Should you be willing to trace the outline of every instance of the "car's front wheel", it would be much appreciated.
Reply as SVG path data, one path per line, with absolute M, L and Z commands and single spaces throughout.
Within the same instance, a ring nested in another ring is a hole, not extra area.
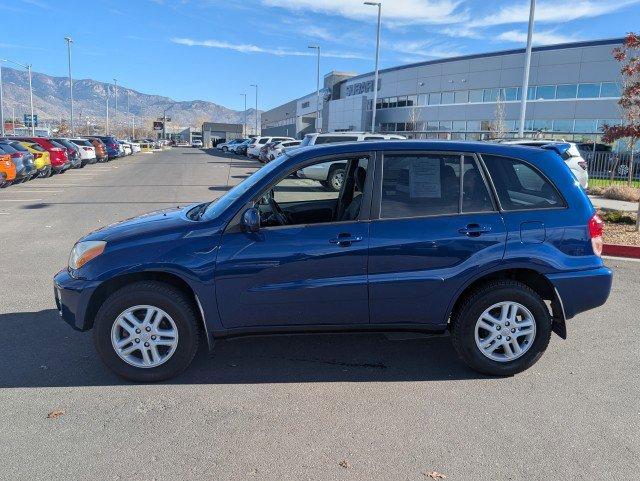
M 527 286 L 519 282 L 510 280 L 501 280 L 488 283 L 470 294 L 452 316 L 452 338 L 455 349 L 462 358 L 471 368 L 484 374 L 504 376 L 513 375 L 529 368 L 542 356 L 548 345 L 552 331 L 551 320 L 547 306 L 537 293 Z
M 199 334 L 196 315 L 192 304 L 183 292 L 165 283 L 152 281 L 142 281 L 123 287 L 108 297 L 100 308 L 96 316 L 93 330 L 95 346 L 103 362 L 118 375 L 133 381 L 146 382 L 162 381 L 178 374 L 188 367 L 197 351 Z

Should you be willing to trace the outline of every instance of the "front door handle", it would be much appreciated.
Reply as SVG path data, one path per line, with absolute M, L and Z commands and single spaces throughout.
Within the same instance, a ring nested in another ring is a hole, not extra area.
M 472 237 L 477 237 L 484 233 L 487 233 L 491 231 L 491 226 L 484 226 L 477 224 L 468 224 L 467 226 L 458 230 L 459 233 Z
M 359 242 L 363 240 L 363 236 L 353 236 L 348 233 L 340 233 L 337 237 L 329 240 L 330 244 L 336 244 L 342 247 L 346 247 L 351 245 L 352 243 Z

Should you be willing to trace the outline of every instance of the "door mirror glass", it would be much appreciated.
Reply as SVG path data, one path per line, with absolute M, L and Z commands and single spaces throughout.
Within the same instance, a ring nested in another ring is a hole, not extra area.
M 260 228 L 260 215 L 258 209 L 252 207 L 248 209 L 243 213 L 242 220 L 242 224 L 246 232 L 258 232 Z

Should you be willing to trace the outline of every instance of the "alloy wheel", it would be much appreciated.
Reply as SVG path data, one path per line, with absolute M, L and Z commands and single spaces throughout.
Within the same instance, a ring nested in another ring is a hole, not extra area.
M 125 362 L 135 367 L 142 368 L 154 368 L 168 361 L 175 352 L 178 344 L 178 330 L 174 321 L 168 313 L 157 307 L 149 305 L 139 305 L 128 308 L 119 315 L 114 322 L 111 331 L 111 343 L 117 355 Z
M 486 309 L 478 318 L 475 325 L 475 339 L 476 345 L 482 354 L 492 360 L 499 362 L 510 362 L 524 355 L 531 347 L 534 341 L 536 333 L 536 322 L 528 308 L 519 303 L 511 301 L 497 303 Z

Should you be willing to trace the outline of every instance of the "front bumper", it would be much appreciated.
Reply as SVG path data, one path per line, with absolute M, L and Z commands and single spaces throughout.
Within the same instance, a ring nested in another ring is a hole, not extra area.
M 87 311 L 89 306 L 89 302 L 99 283 L 71 277 L 68 271 L 65 269 L 57 273 L 54 278 L 54 293 L 55 301 L 59 314 L 63 320 L 76 330 L 84 331 L 91 328 L 92 319 L 87 319 Z
M 580 271 L 552 274 L 546 275 L 555 288 L 558 294 L 561 305 L 564 312 L 565 319 L 569 319 L 580 313 L 600 306 L 605 303 L 609 296 L 611 288 L 613 275 L 610 269 L 604 266 L 599 268 Z

